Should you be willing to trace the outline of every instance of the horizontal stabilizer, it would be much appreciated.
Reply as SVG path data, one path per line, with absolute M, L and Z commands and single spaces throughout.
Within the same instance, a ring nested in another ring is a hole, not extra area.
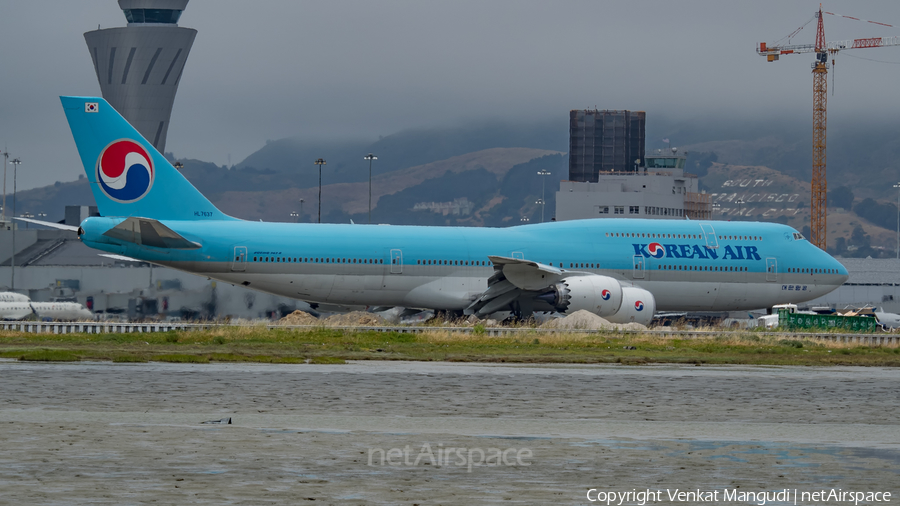
M 102 235 L 123 241 L 145 246 L 168 249 L 196 249 L 202 246 L 186 239 L 158 221 L 146 218 L 129 217 Z
M 15 217 L 14 220 L 45 226 L 52 228 L 69 231 L 77 232 L 79 227 L 77 226 L 68 225 L 54 222 L 50 222 L 27 218 Z
M 134 262 L 144 263 L 147 261 L 137 259 L 130 257 L 121 255 L 113 254 L 108 254 L 102 253 L 97 255 L 100 256 L 112 259 L 119 261 L 123 261 Z

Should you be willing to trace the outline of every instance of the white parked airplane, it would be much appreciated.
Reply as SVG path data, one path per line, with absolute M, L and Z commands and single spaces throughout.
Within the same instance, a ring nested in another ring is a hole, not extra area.
M 30 301 L 29 297 L 19 293 L 13 292 L 0 292 L 0 302 L 26 302 Z
M 30 302 L 26 297 L 26 301 L 8 302 L 0 302 L 0 320 L 19 320 L 32 317 L 42 320 L 63 320 L 70 321 L 93 320 L 93 314 L 82 305 L 74 302 Z

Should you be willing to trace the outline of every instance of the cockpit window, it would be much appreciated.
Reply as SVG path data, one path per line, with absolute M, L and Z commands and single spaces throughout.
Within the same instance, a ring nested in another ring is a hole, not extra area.
M 805 237 L 801 234 L 797 232 L 794 232 L 793 235 L 794 240 L 805 240 Z

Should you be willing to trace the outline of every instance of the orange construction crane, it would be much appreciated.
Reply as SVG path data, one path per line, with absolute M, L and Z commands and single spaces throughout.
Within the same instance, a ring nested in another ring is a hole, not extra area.
M 817 30 L 815 44 L 795 45 L 769 45 L 760 42 L 756 52 L 766 57 L 769 62 L 778 61 L 781 55 L 808 53 L 815 52 L 816 58 L 812 65 L 813 81 L 813 143 L 810 228 L 811 232 L 810 241 L 822 250 L 826 250 L 826 195 L 827 191 L 826 170 L 826 113 L 828 57 L 829 52 L 833 57 L 839 52 L 850 49 L 895 46 L 900 45 L 900 37 L 886 37 L 868 38 L 829 42 L 825 42 L 823 22 L 823 12 L 821 6 L 813 19 L 817 19 Z M 894 26 L 892 25 L 826 12 L 828 14 L 890 27 Z M 803 25 L 786 38 L 788 40 L 799 32 Z

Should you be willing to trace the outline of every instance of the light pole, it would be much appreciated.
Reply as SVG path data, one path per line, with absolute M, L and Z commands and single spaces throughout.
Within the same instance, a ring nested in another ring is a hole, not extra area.
M 298 222 L 299 213 L 295 212 L 297 211 L 292 211 L 290 214 L 290 215 L 293 219 L 294 217 L 295 223 Z
M 897 259 L 900 260 L 900 183 L 893 185 L 894 188 L 898 188 L 898 215 L 897 236 Z
M 300 200 L 299 198 L 300 208 L 300 216 L 297 221 L 299 222 L 299 219 L 301 219 L 303 215 L 303 208 L 304 200 L 302 197 Z
M 314 163 L 318 166 L 319 170 L 319 178 L 318 201 L 318 223 L 321 223 L 321 199 L 322 177 L 322 166 L 326 165 L 326 161 L 322 158 L 318 158 Z
M 742 206 L 744 202 L 743 198 L 739 198 L 736 202 L 739 206 L 739 216 L 743 216 L 742 207 Z
M 546 178 L 542 177 L 542 195 L 540 200 L 540 204 L 542 209 L 541 218 L 542 224 L 544 221 L 545 196 L 545 179 Z M 546 170 L 547 169 L 543 169 L 537 172 L 538 175 L 543 176 L 547 176 L 552 173 Z
M 3 186 L 2 209 L 2 220 L 5 224 L 6 204 L 6 188 L 7 172 L 7 168 L 9 153 L 5 151 L 3 152 L 4 158 L 4 171 Z
M 15 272 L 16 234 L 16 228 L 15 224 L 12 224 L 12 246 L 11 269 L 11 291 L 15 291 Z M 13 207 L 13 212 L 12 216 L 15 217 L 16 213 L 16 200 L 17 178 L 17 168 L 21 161 L 17 158 L 8 162 L 14 165 L 14 184 Z
M 372 197 L 372 161 L 378 158 L 371 153 L 369 153 L 364 159 L 369 161 L 369 191 L 368 214 L 368 223 L 371 224 L 371 219 Z

